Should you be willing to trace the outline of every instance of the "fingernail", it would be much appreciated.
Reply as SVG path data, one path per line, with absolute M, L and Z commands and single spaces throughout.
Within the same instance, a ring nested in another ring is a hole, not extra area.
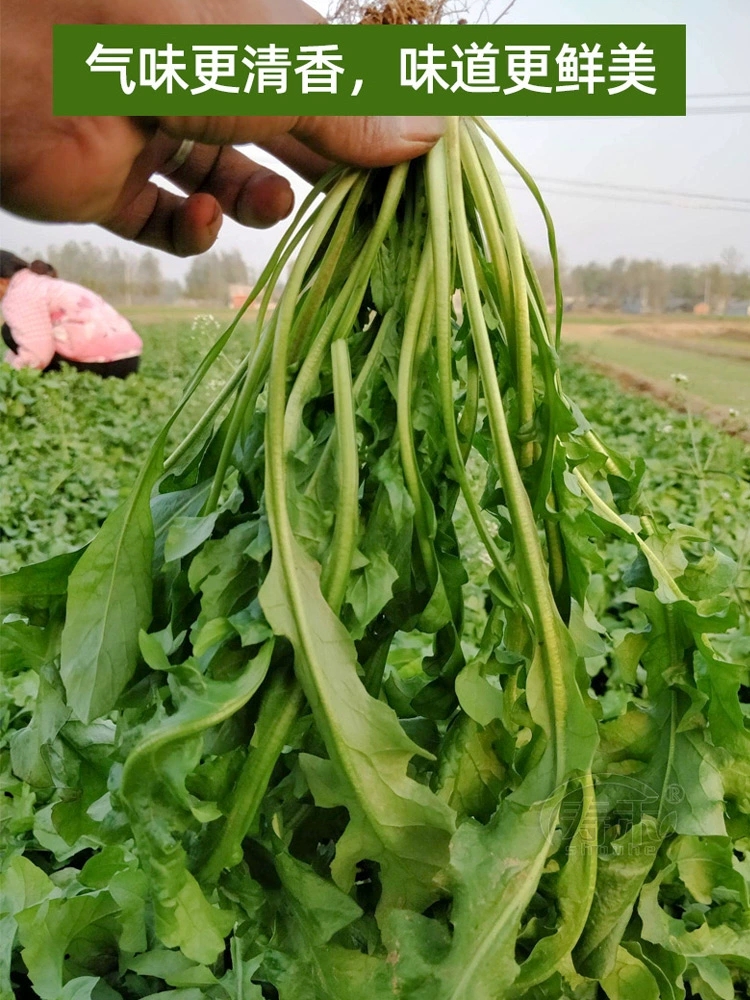
M 290 185 L 280 193 L 279 200 L 279 219 L 282 220 L 287 218 L 291 213 L 294 207 L 295 200 L 293 191 Z
M 402 138 L 407 141 L 414 142 L 435 143 L 443 136 L 446 130 L 446 118 L 439 116 L 416 116 L 412 117 L 402 117 L 400 123 L 400 130 Z

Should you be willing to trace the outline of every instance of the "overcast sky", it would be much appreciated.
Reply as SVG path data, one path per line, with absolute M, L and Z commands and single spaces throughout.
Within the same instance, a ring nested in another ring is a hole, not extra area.
M 505 141 L 539 180 L 557 224 L 560 244 L 568 263 L 608 261 L 620 256 L 661 258 L 669 262 L 703 263 L 718 259 L 724 248 L 735 247 L 750 266 L 750 213 L 701 209 L 680 196 L 651 196 L 670 204 L 644 204 L 624 199 L 650 196 L 615 191 L 595 199 L 602 191 L 593 187 L 576 197 L 560 193 L 559 179 L 750 199 L 750 113 L 691 114 L 687 118 L 575 119 L 558 120 L 496 119 L 493 123 Z M 689 95 L 738 95 L 724 99 L 698 97 L 688 103 L 692 109 L 726 105 L 750 108 L 750 0 L 518 0 L 504 23 L 686 23 L 688 44 L 687 90 Z M 0 213 L 1 245 L 16 252 L 40 251 L 71 238 L 124 247 L 124 242 L 92 226 L 41 225 Z M 253 268 L 262 265 L 279 237 L 280 227 L 259 234 L 227 221 L 216 246 L 239 249 Z M 541 248 L 545 239 L 534 208 L 526 196 L 513 190 L 521 230 L 531 246 Z M 187 266 L 160 253 L 164 272 L 179 278 Z M 490 10 L 499 14 L 509 0 L 493 0 Z M 324 13 L 328 0 L 308 0 Z M 303 192 L 306 186 L 295 180 L 296 191 Z M 258 159 L 271 163 L 269 156 L 253 154 Z

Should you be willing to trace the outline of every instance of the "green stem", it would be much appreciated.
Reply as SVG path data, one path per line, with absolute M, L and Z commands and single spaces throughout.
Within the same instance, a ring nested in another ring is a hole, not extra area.
M 313 284 L 295 322 L 292 335 L 291 356 L 295 358 L 300 354 L 308 329 L 313 325 L 328 292 L 343 251 L 351 235 L 351 230 L 355 215 L 360 204 L 367 180 L 367 174 L 362 174 L 357 180 L 342 212 L 334 231 L 333 236 L 315 276 Z
M 291 670 L 277 670 L 272 677 L 264 694 L 248 755 L 236 784 L 233 796 L 233 806 L 226 819 L 219 840 L 199 873 L 199 880 L 209 883 L 215 881 L 224 869 L 232 866 L 240 860 L 242 842 L 251 831 L 276 764 L 287 742 L 288 735 L 304 704 L 304 697 Z
M 459 124 L 456 119 L 449 119 L 447 138 L 449 171 L 448 182 L 451 215 L 464 288 L 500 477 L 510 515 L 517 552 L 519 569 L 526 581 L 524 596 L 530 607 L 536 630 L 539 652 L 545 665 L 550 695 L 557 782 L 562 782 L 567 777 L 565 727 L 568 704 L 564 666 L 567 659 L 562 643 L 562 625 L 551 590 L 533 511 L 516 462 L 497 378 L 490 340 L 484 319 L 482 304 L 473 267 L 471 241 L 464 200 Z
M 606 458 L 605 467 L 608 473 L 624 478 L 627 478 L 627 472 L 619 467 L 612 458 L 607 450 L 593 431 L 586 431 L 583 436 L 584 441 L 595 451 Z
M 484 119 L 478 117 L 473 119 L 475 123 L 491 140 L 504 158 L 514 167 L 534 198 L 542 213 L 547 231 L 550 254 L 553 264 L 554 282 L 556 306 L 555 347 L 559 350 L 562 329 L 563 303 L 559 257 L 556 234 L 553 220 L 548 208 L 534 179 L 501 140 Z
M 465 462 L 465 455 L 459 437 L 456 421 L 453 388 L 453 353 L 451 307 L 452 271 L 451 236 L 447 194 L 448 183 L 445 141 L 441 140 L 427 157 L 428 197 L 433 249 L 435 297 L 435 328 L 438 364 L 441 412 L 454 476 L 459 484 L 472 520 L 498 574 L 520 608 L 526 611 L 517 583 L 496 543 L 490 533 L 468 479 Z
M 480 393 L 480 380 L 478 364 L 473 344 L 469 342 L 467 346 L 467 361 L 466 392 L 464 408 L 458 427 L 459 436 L 461 440 L 461 447 L 462 457 L 465 462 L 470 454 L 477 423 Z
M 353 385 L 353 395 L 355 403 L 359 400 L 361 393 L 380 358 L 384 342 L 391 328 L 395 323 L 397 316 L 395 308 L 391 308 L 382 319 L 378 332 L 371 346 L 364 363 Z M 326 442 L 320 459 L 305 489 L 305 496 L 314 496 L 321 478 L 327 474 L 333 451 L 335 436 L 333 433 Z
M 535 416 L 531 332 L 526 276 L 522 248 L 510 202 L 503 183 L 484 145 L 473 140 L 469 129 L 465 126 L 460 129 L 460 152 L 457 156 L 457 162 L 463 165 L 478 207 L 485 232 L 491 225 L 490 216 L 496 214 L 503 232 L 509 265 L 513 305 L 514 329 L 516 352 L 516 390 L 518 395 L 519 415 L 520 463 L 523 468 L 532 464 L 534 453 L 532 435 Z M 486 168 L 490 170 L 486 182 L 482 175 L 482 157 L 486 158 Z M 492 192 L 486 189 L 488 182 Z
M 270 356 L 271 339 L 264 337 L 258 347 L 249 366 L 243 386 L 233 408 L 229 427 L 221 451 L 211 490 L 203 511 L 204 515 L 213 512 L 217 507 L 226 474 L 235 444 L 246 413 L 260 389 Z M 343 201 L 357 180 L 357 175 L 353 173 L 343 176 L 329 194 L 316 219 L 295 264 L 296 284 L 292 296 L 287 285 L 280 306 L 266 330 L 277 327 L 285 303 L 291 303 L 287 308 L 290 313 L 295 307 L 303 276 L 335 218 Z M 291 317 L 285 316 L 286 321 L 291 322 Z
M 428 284 L 427 295 L 427 302 L 422 317 L 417 339 L 412 367 L 412 391 L 419 380 L 423 361 L 431 345 L 434 332 L 434 283 L 430 280 Z M 431 256 L 431 246 L 429 242 L 425 245 L 429 248 Z
M 363 665 L 364 669 L 363 683 L 368 693 L 376 699 L 380 696 L 385 670 L 390 649 L 395 633 L 395 627 L 383 640 L 369 658 Z
M 406 486 L 414 506 L 414 522 L 417 538 L 426 572 L 433 587 L 437 579 L 438 569 L 432 540 L 434 536 L 425 502 L 424 489 L 419 472 L 414 442 L 411 410 L 414 363 L 421 326 L 427 303 L 429 276 L 432 264 L 431 248 L 429 242 L 424 246 L 416 282 L 406 319 L 399 361 L 397 397 L 397 415 L 400 458 Z
M 209 495 L 202 511 L 203 517 L 215 511 L 218 504 L 233 450 L 246 413 L 254 404 L 261 387 L 269 359 L 275 320 L 273 316 L 266 329 L 257 348 L 249 360 L 248 366 L 244 374 L 244 382 L 232 408 L 229 427 L 220 454 Z
M 462 134 L 462 159 L 466 175 L 482 226 L 489 251 L 489 258 L 497 282 L 499 306 L 511 356 L 518 364 L 518 347 L 513 313 L 511 307 L 513 303 L 513 282 L 508 255 L 508 246 L 500 225 L 497 208 L 485 175 L 487 166 L 483 162 L 481 152 L 487 153 L 486 147 L 476 148 L 474 143 L 466 141 Z
M 674 758 L 676 742 L 676 702 L 674 689 L 670 693 L 670 706 L 669 737 L 667 761 L 664 776 L 657 815 L 657 823 L 661 823 L 663 815 L 664 806 L 667 801 L 667 795 L 672 769 L 674 765 Z
M 392 169 L 381 204 L 378 216 L 358 263 L 338 297 L 331 312 L 312 343 L 290 393 L 286 408 L 285 431 L 287 447 L 293 448 L 296 434 L 302 420 L 302 410 L 314 389 L 331 341 L 342 337 L 348 337 L 354 324 L 367 288 L 375 259 L 394 217 L 403 191 L 409 164 L 403 164 Z
M 260 293 L 265 287 L 266 291 L 255 325 L 257 330 L 279 276 L 289 258 L 314 221 L 320 209 L 316 209 L 308 219 L 304 218 L 318 196 L 331 188 L 344 169 L 338 166 L 317 183 L 308 194 L 272 255 L 252 291 L 230 325 L 208 352 L 189 384 L 179 405 L 169 421 L 169 427 L 173 424 L 206 373 L 221 353 L 235 331 L 240 321 Z M 228 399 L 239 384 L 246 367 L 252 359 L 258 339 L 256 334 L 253 344 L 240 365 L 220 394 L 197 424 L 164 463 L 165 470 L 172 468 L 189 449 Z
M 254 352 L 248 352 L 219 394 L 187 435 L 164 462 L 164 470 L 168 471 L 174 467 L 199 438 L 207 426 L 211 425 L 215 417 L 236 390 L 242 380 Z
M 551 518 L 546 518 L 544 524 L 549 560 L 549 568 L 550 582 L 557 606 L 563 620 L 569 620 L 570 612 L 570 595 L 567 585 L 567 575 L 563 537 L 559 523 Z M 548 502 L 557 505 L 552 492 Z
M 346 593 L 357 539 L 358 521 L 359 463 L 356 433 L 356 424 L 349 353 L 346 340 L 341 339 L 334 342 L 331 347 L 336 428 L 338 492 L 335 523 L 332 541 L 321 576 L 321 588 L 331 609 L 338 615 Z

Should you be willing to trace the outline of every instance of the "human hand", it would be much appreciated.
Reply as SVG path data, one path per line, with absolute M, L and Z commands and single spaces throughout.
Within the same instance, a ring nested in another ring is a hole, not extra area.
M 0 6 L 2 57 L 0 75 L 0 173 L 3 207 L 25 217 L 49 221 L 95 222 L 127 239 L 182 256 L 204 253 L 215 242 L 225 214 L 246 226 L 265 228 L 288 216 L 294 204 L 290 182 L 233 148 L 233 144 L 257 143 L 309 180 L 320 176 L 334 160 L 366 167 L 390 165 L 426 153 L 443 132 L 441 118 L 357 117 L 190 117 L 186 118 L 56 117 L 52 114 L 52 25 L 59 23 L 318 23 L 323 19 L 301 0 L 104 0 L 5 0 Z M 151 177 L 166 168 L 186 139 L 196 141 L 187 160 L 168 177 L 186 196 L 174 194 L 152 182 Z

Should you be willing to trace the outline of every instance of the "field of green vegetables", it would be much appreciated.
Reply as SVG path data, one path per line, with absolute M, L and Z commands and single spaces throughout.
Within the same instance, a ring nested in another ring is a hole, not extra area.
M 5 797 L 0 844 L 8 859 L 0 896 L 0 984 L 49 1000 L 251 998 L 274 1000 L 447 997 L 434 986 L 452 946 L 476 954 L 475 940 L 455 931 L 449 948 L 446 900 L 419 896 L 414 912 L 378 891 L 392 873 L 365 860 L 356 867 L 349 894 L 325 879 L 334 865 L 333 834 L 344 844 L 345 811 L 331 797 L 332 779 L 323 769 L 314 801 L 292 757 L 313 767 L 331 764 L 280 660 L 244 757 L 248 719 L 240 685 L 262 653 L 235 677 L 232 658 L 248 658 L 225 642 L 229 624 L 247 647 L 265 649 L 271 629 L 253 611 L 225 616 L 247 597 L 248 559 L 269 554 L 257 525 L 242 520 L 236 473 L 214 513 L 179 517 L 201 484 L 167 498 L 174 523 L 161 550 L 172 573 L 208 523 L 229 529 L 194 556 L 189 574 L 173 573 L 172 589 L 194 613 L 193 591 L 202 587 L 202 616 L 189 634 L 195 656 L 181 664 L 170 663 L 189 630 L 141 632 L 139 649 L 148 668 L 123 697 L 116 723 L 96 706 L 85 723 L 69 719 L 57 671 L 45 661 L 61 633 L 55 589 L 42 611 L 11 608 L 0 643 L 8 668 L 0 681 L 0 789 Z M 636 556 L 626 519 L 608 536 L 590 519 L 565 536 L 574 573 L 586 564 L 586 600 L 572 603 L 570 626 L 601 736 L 594 762 L 599 804 L 621 796 L 602 830 L 593 897 L 581 905 L 577 865 L 590 865 L 588 785 L 569 791 L 560 808 L 562 835 L 569 837 L 571 803 L 578 818 L 570 844 L 549 860 L 534 895 L 525 903 L 520 937 L 496 954 L 476 993 L 449 984 L 451 999 L 640 1000 L 747 997 L 747 835 L 744 757 L 730 765 L 748 707 L 747 664 L 750 655 L 750 448 L 701 419 L 626 393 L 582 364 L 573 347 L 564 354 L 564 388 L 618 461 L 626 455 L 644 475 L 641 515 L 649 525 L 654 565 L 676 566 L 685 594 L 665 612 L 663 634 L 646 617 L 657 606 L 648 562 Z M 46 376 L 0 368 L 0 575 L 83 546 L 133 486 L 150 446 L 219 325 L 211 316 L 141 324 L 146 349 L 142 373 L 123 382 L 67 371 Z M 502 782 L 513 779 L 504 724 L 527 726 L 535 689 L 511 704 L 520 656 L 498 646 L 503 691 L 477 672 L 499 626 L 491 590 L 504 595 L 462 498 L 451 521 L 458 554 L 451 565 L 462 605 L 461 725 L 449 729 L 435 682 L 422 676 L 443 650 L 427 633 L 405 628 L 385 645 L 378 696 L 355 689 L 383 722 L 389 700 L 396 706 L 392 727 L 429 751 L 443 728 L 451 736 L 441 760 L 441 793 L 460 816 L 452 870 L 467 877 L 450 917 L 486 905 L 485 942 L 505 919 L 505 907 L 495 905 L 496 870 L 521 868 L 528 843 L 545 860 L 549 820 L 532 801 L 519 833 L 491 818 Z M 716 627 L 715 653 L 696 654 L 694 671 L 731 668 L 718 691 L 737 708 L 729 723 L 677 669 L 676 651 L 695 621 Z M 203 415 L 245 352 L 250 327 L 243 326 L 181 416 L 167 445 L 175 445 Z M 230 851 L 236 816 L 254 799 L 242 777 L 263 764 L 276 727 L 282 730 L 260 797 L 276 811 L 240 836 L 255 846 L 244 854 Z M 197 825 L 225 822 L 198 874 L 227 900 L 219 909 L 208 904 L 194 876 Z M 496 968 L 532 968 L 547 951 L 549 967 L 523 993 L 496 992 Z M 473 492 L 503 521 L 497 492 L 475 453 L 466 465 Z M 587 917 L 573 958 L 553 963 L 571 905 Z M 44 595 L 48 569 L 16 576 L 4 597 Z M 174 737 L 195 722 L 196 705 L 215 722 L 207 744 Z M 118 803 L 137 800 L 131 817 L 139 850 L 157 858 L 142 871 Z M 409 763 L 408 779 L 422 798 L 432 793 L 422 761 Z M 372 580 L 347 594 L 352 608 L 376 604 Z M 730 591 L 741 611 L 725 628 L 719 591 Z M 217 650 L 223 655 L 217 680 L 194 669 Z M 385 746 L 370 787 L 378 789 L 392 769 Z M 181 841 L 172 832 L 176 810 L 172 795 L 191 830 Z M 110 770 L 111 743 L 124 731 L 126 753 Z M 347 688 L 327 700 L 347 723 Z M 394 908 L 380 931 L 372 913 L 381 899 Z M 108 589 L 95 580 L 82 606 L 94 605 Z M 501 800 L 494 817 L 513 815 L 515 791 Z M 723 781 L 728 801 L 726 825 L 718 805 Z M 160 701 L 175 693 L 176 710 L 167 716 Z M 723 742 L 705 739 L 707 715 Z M 265 460 L 249 433 L 246 455 Z M 655 789 L 656 816 L 640 802 Z M 671 678 L 676 693 L 651 694 Z M 636 825 L 628 811 L 640 803 L 645 811 Z M 88 672 L 77 693 L 85 699 L 91 691 Z M 294 558 L 303 568 L 311 562 L 300 546 Z M 629 484 L 612 474 L 612 494 Z M 419 398 L 429 417 L 435 395 Z M 459 956 L 455 968 L 463 983 L 466 964 Z M 518 900 L 515 875 L 507 898 Z M 563 929 L 552 934 L 549 913 Z M 239 719 L 227 719 L 236 700 Z
M 127 493 L 158 426 L 172 410 L 186 380 L 219 327 L 213 316 L 200 316 L 191 321 L 183 319 L 148 324 L 139 328 L 146 344 L 142 372 L 124 383 L 69 371 L 40 377 L 35 371 L 17 373 L 2 365 L 0 372 L 0 573 L 12 572 L 22 566 L 75 548 L 88 540 L 105 517 Z M 740 565 L 736 588 L 750 600 L 750 448 L 699 419 L 676 413 L 641 396 L 626 395 L 605 377 L 587 371 L 570 351 L 566 357 L 566 385 L 596 429 L 618 450 L 646 460 L 646 489 L 656 505 L 654 517 L 664 523 L 686 522 L 708 532 Z M 219 376 L 230 372 L 243 353 L 245 338 L 241 330 L 222 358 L 222 367 L 200 388 L 173 434 L 176 441 L 205 409 L 220 383 Z
M 127 381 L 107 380 L 69 370 L 42 376 L 31 370 L 19 372 L 0 364 L 0 509 L 2 513 L 0 536 L 0 573 L 12 572 L 21 566 L 73 549 L 89 539 L 107 515 L 127 493 L 160 425 L 173 410 L 187 379 L 220 328 L 214 316 L 198 316 L 193 319 L 168 320 L 137 326 L 146 344 L 141 372 Z M 220 376 L 227 375 L 242 355 L 245 329 L 242 325 L 213 375 L 201 387 L 174 431 L 175 441 L 203 412 L 216 391 Z

